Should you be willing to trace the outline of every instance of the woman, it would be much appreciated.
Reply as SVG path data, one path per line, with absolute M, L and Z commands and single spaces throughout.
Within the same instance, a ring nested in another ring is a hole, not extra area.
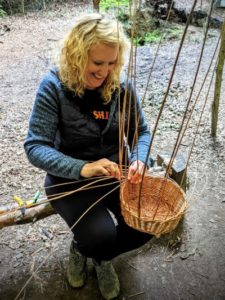
M 120 75 L 124 56 L 128 43 L 120 24 L 114 20 L 101 14 L 88 14 L 79 19 L 66 37 L 60 55 L 59 66 L 51 70 L 43 79 L 38 90 L 29 126 L 29 130 L 25 145 L 25 151 L 31 163 L 47 172 L 45 183 L 47 196 L 51 199 L 51 195 L 80 189 L 88 184 L 89 189 L 77 191 L 50 203 L 67 223 L 74 234 L 74 238 L 71 244 L 67 275 L 69 283 L 72 287 L 80 287 L 84 285 L 86 276 L 86 257 L 92 257 L 98 280 L 99 288 L 104 299 L 112 299 L 118 296 L 120 288 L 118 277 L 112 264 L 111 260 L 120 254 L 139 247 L 148 241 L 152 236 L 137 231 L 126 225 L 121 215 L 119 204 L 119 181 L 122 177 L 118 166 L 119 160 L 119 153 L 123 153 L 121 160 L 129 166 L 127 176 L 131 183 L 136 184 L 140 182 L 142 175 L 150 142 L 150 132 L 142 114 L 138 98 L 133 89 L 131 84 L 120 83 Z M 119 135 L 119 128 L 123 121 L 126 139 L 122 139 L 124 151 L 118 151 L 121 146 L 121 139 Z M 103 198 L 94 206 L 79 220 L 83 213 L 100 198 Z

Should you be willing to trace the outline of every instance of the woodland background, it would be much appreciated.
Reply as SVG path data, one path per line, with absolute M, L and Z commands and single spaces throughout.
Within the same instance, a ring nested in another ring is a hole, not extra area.
M 173 234 L 154 239 L 141 249 L 117 258 L 114 263 L 121 279 L 122 292 L 120 299 L 158 299 L 225 299 L 225 222 L 225 120 L 225 87 L 223 74 L 217 131 L 217 138 L 211 138 L 211 107 L 214 97 L 214 80 L 210 92 L 188 168 L 188 179 L 189 185 L 187 192 L 189 208 L 183 222 Z M 23 143 L 27 133 L 28 123 L 37 87 L 44 74 L 53 66 L 56 52 L 65 33 L 72 25 L 76 16 L 85 11 L 93 11 L 92 1 L 0 1 L 0 78 L 0 205 L 14 204 L 13 195 L 17 195 L 24 199 L 31 199 L 39 189 L 44 196 L 43 187 L 44 173 L 29 164 L 24 154 Z M 0 299 L 15 299 L 28 280 L 31 279 L 21 294 L 20 299 L 79 299 L 94 300 L 101 299 L 92 267 L 90 263 L 88 282 L 84 289 L 77 291 L 72 290 L 68 285 L 65 278 L 65 272 L 71 235 L 63 221 L 56 214 L 34 223 L 5 227 L 0 230 Z M 165 25 L 163 18 L 164 3 L 158 11 L 157 22 L 153 22 L 151 30 L 136 36 L 135 42 L 137 46 L 137 89 L 141 97 L 144 95 L 147 79 L 162 32 L 167 32 L 160 47 L 147 93 L 143 109 L 150 126 L 153 129 L 167 87 L 185 23 L 174 13 L 174 20 Z M 205 30 L 205 17 L 198 18 L 190 25 L 169 93 L 165 109 L 160 121 L 152 151 L 154 159 L 160 153 L 172 150 L 177 136 L 180 124 L 191 89 Z M 198 93 L 209 65 L 217 43 L 225 13 L 223 9 L 214 8 L 212 17 L 216 19 L 209 31 L 202 63 L 194 92 L 194 98 Z M 186 158 L 189 152 L 207 90 L 207 85 L 203 90 L 193 114 L 190 125 L 179 152 Z M 183 19 L 188 14 L 193 1 L 175 1 L 175 8 L 185 12 Z M 207 12 L 210 2 L 206 0 L 197 2 L 196 11 Z M 126 18 L 126 0 L 119 13 L 120 17 Z M 109 2 L 105 1 L 102 9 L 106 9 L 108 13 L 114 13 L 117 8 L 108 10 L 107 6 Z M 129 34 L 129 22 L 124 21 L 125 25 Z M 149 16 L 149 12 L 144 11 L 143 18 Z M 210 76 L 206 81 L 208 86 L 210 80 Z

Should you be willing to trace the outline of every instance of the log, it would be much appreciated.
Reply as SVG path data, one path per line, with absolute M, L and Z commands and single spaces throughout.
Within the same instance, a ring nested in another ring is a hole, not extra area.
M 189 11 L 185 8 L 183 9 L 179 8 L 179 4 L 176 8 L 176 1 L 177 3 L 180 1 L 164 0 L 146 0 L 145 2 L 145 6 L 147 7 L 151 7 L 153 10 L 153 16 L 159 19 L 166 20 L 170 9 L 171 7 L 171 11 L 169 20 L 172 21 L 180 23 L 186 23 L 189 15 Z M 195 10 L 192 14 L 191 21 L 190 19 L 190 24 L 194 25 L 195 26 L 203 27 L 206 22 L 208 15 L 206 11 L 200 10 Z M 216 28 L 220 28 L 223 22 L 220 19 L 216 18 L 210 17 L 210 27 Z
M 10 206 L 1 207 L 0 210 L 0 229 L 4 227 L 9 226 L 28 223 L 34 222 L 41 219 L 53 214 L 57 213 L 56 212 L 51 205 L 47 201 L 47 203 L 40 204 L 32 207 L 26 208 L 25 209 L 23 213 L 23 208 L 19 208 L 18 205 L 14 204 Z

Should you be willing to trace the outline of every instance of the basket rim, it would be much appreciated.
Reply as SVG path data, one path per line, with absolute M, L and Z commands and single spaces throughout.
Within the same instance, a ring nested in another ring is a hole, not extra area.
M 185 192 L 184 191 L 176 181 L 169 177 L 166 177 L 162 175 L 159 175 L 148 173 L 144 176 L 144 179 L 147 178 L 160 179 L 172 182 L 176 187 L 178 187 L 181 192 L 186 200 L 187 201 Z M 124 187 L 126 183 L 130 183 L 126 180 L 120 184 L 120 188 L 123 188 Z

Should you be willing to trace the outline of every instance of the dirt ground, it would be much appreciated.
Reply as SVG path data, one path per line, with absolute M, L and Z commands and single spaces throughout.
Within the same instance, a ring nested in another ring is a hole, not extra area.
M 220 300 L 225 299 L 225 126 L 224 118 L 225 112 L 225 85 L 223 81 L 218 127 L 218 136 L 214 141 L 210 136 L 211 112 L 210 108 L 213 97 L 213 84 L 210 92 L 188 168 L 189 187 L 187 193 L 189 208 L 182 223 L 175 232 L 150 242 L 140 249 L 116 258 L 113 262 L 121 280 L 121 300 L 157 300 L 172 299 Z M 89 5 L 76 6 L 64 5 L 56 10 L 11 17 L 0 19 L 0 28 L 7 26 L 10 30 L 0 32 L 0 149 L 0 205 L 13 202 L 12 198 L 15 194 L 25 199 L 30 199 L 38 189 L 42 191 L 44 172 L 35 168 L 28 163 L 23 150 L 23 144 L 27 131 L 29 118 L 38 84 L 43 75 L 54 63 L 53 58 L 63 35 L 70 28 L 76 16 L 85 10 L 92 10 Z M 7 227 L 0 230 L 0 300 L 23 299 L 64 300 L 68 299 L 93 300 L 102 299 L 97 288 L 97 283 L 91 263 L 89 262 L 87 285 L 79 290 L 74 290 L 69 287 L 65 278 L 65 272 L 71 235 L 66 226 L 59 216 L 55 215 L 32 224 Z M 201 28 L 191 27 L 179 60 L 166 105 L 160 121 L 153 147 L 153 156 L 173 148 L 178 132 L 181 120 L 191 89 L 201 49 L 203 33 Z M 145 116 L 153 130 L 158 111 L 166 90 L 179 44 L 179 39 L 162 43 L 154 69 L 144 105 Z M 157 45 L 153 44 L 139 47 L 137 63 L 137 86 L 140 96 L 144 94 L 149 68 L 152 63 Z M 180 152 L 186 158 L 191 147 L 210 79 L 207 79 L 182 144 Z M 196 98 L 206 73 L 219 36 L 218 30 L 210 30 L 194 94 Z M 224 11 L 219 11 L 219 15 L 224 17 Z M 22 288 L 23 292 L 18 296 Z

